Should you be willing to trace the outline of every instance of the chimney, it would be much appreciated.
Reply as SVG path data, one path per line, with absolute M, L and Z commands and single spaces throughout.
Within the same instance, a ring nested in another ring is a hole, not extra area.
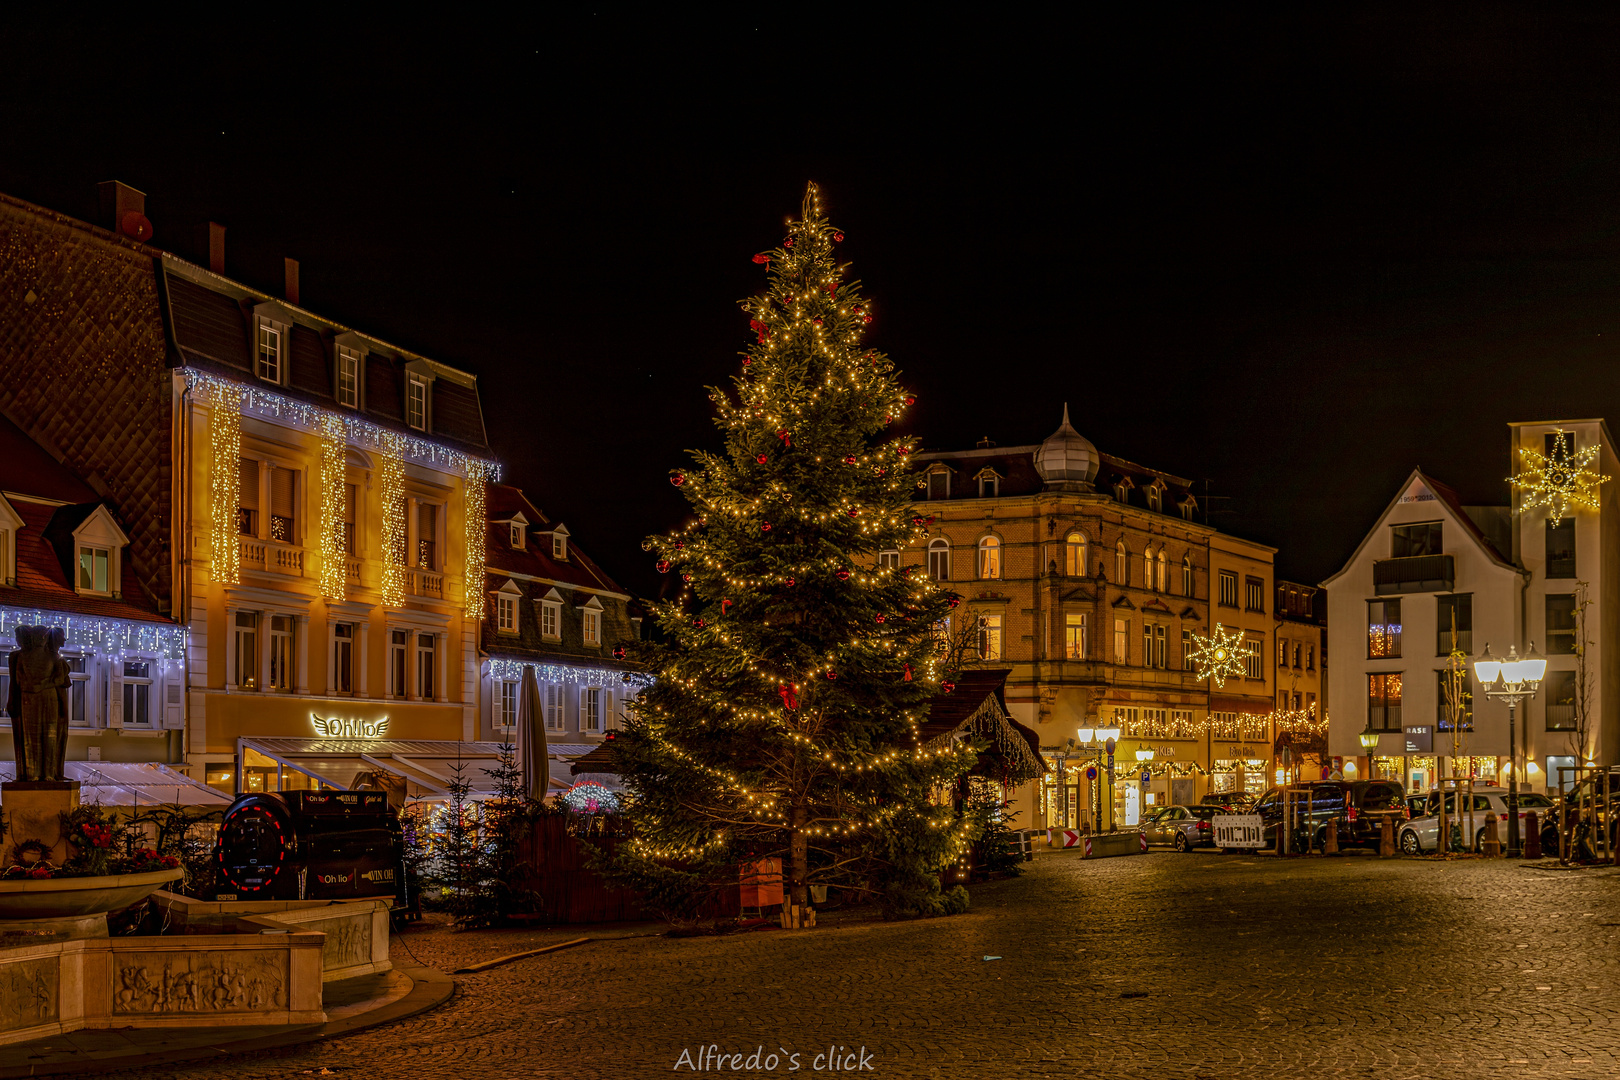
M 151 224 L 144 214 L 146 194 L 118 181 L 105 181 L 98 185 L 101 221 L 103 225 L 113 231 L 139 241 L 151 240 L 153 232 Z
M 284 258 L 285 274 L 285 298 L 288 303 L 295 305 L 299 303 L 299 264 L 297 260 L 290 258 Z
M 225 225 L 210 221 L 197 225 L 196 247 L 207 255 L 207 264 L 210 270 L 217 274 L 224 274 L 224 253 Z

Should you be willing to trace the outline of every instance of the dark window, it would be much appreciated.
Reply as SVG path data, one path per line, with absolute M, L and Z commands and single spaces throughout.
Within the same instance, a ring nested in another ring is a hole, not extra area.
M 1575 730 L 1576 676 L 1575 671 L 1549 671 L 1544 681 L 1545 692 L 1546 730 L 1551 731 Z
M 1566 516 L 1556 526 L 1549 520 L 1546 524 L 1546 577 L 1551 578 L 1573 578 L 1577 577 L 1574 519 Z
M 1546 650 L 1549 655 L 1569 655 L 1575 652 L 1576 634 L 1575 598 L 1573 594 L 1549 594 L 1545 596 Z
M 1233 572 L 1222 570 L 1219 574 L 1219 603 L 1224 606 L 1237 607 L 1237 575 Z
M 1264 612 L 1263 602 L 1264 592 L 1263 582 L 1257 578 L 1246 578 L 1246 610 L 1253 612 Z
M 1402 729 L 1401 717 L 1402 673 L 1369 674 L 1369 719 L 1374 730 L 1397 731 Z
M 949 487 L 949 475 L 943 472 L 930 473 L 927 479 L 928 485 L 928 499 L 948 499 Z
M 1451 731 L 1451 704 L 1448 698 L 1450 684 L 1446 670 L 1441 670 L 1437 673 L 1437 729 L 1445 733 Z M 1465 732 L 1472 732 L 1472 702 L 1469 676 L 1465 673 L 1461 685 L 1461 710 L 1458 730 Z
M 998 478 L 990 477 L 981 477 L 979 480 L 979 498 L 993 498 L 998 496 Z
M 1402 558 L 1442 554 L 1442 526 L 1440 521 L 1422 524 L 1395 526 L 1392 531 L 1392 545 L 1391 554 L 1393 558 Z
M 1377 600 L 1368 602 L 1368 658 L 1396 658 L 1401 656 L 1401 602 L 1397 600 Z
M 1449 655 L 1453 648 L 1453 631 L 1455 631 L 1455 645 L 1465 654 L 1472 654 L 1471 634 L 1472 594 L 1456 594 L 1437 596 L 1437 638 L 1436 655 Z
M 1378 811 L 1391 809 L 1402 801 L 1399 789 L 1389 784 L 1374 783 L 1368 785 L 1363 794 L 1360 809 L 1364 811 Z

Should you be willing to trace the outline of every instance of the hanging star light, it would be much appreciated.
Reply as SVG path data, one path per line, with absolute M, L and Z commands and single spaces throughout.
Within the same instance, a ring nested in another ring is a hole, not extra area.
M 1551 455 L 1545 455 L 1529 447 L 1520 447 L 1521 467 L 1517 476 L 1509 478 L 1509 482 L 1525 495 L 1518 511 L 1522 513 L 1540 506 L 1548 507 L 1550 523 L 1555 527 L 1577 507 L 1593 510 L 1599 509 L 1598 488 L 1611 477 L 1598 474 L 1589 467 L 1599 454 L 1600 446 L 1590 445 L 1572 453 L 1569 434 L 1557 428 Z
M 1244 660 L 1239 648 L 1242 638 L 1242 630 L 1234 630 L 1228 633 L 1222 623 L 1215 623 L 1213 635 L 1205 636 L 1194 631 L 1190 632 L 1190 645 L 1187 658 L 1195 664 L 1200 678 L 1207 677 L 1212 679 L 1217 687 L 1223 687 L 1227 678 L 1242 675 L 1244 671 Z

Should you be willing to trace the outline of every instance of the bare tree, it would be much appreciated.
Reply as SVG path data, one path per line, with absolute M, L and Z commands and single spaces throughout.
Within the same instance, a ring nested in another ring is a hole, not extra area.
M 1592 749 L 1593 697 L 1594 688 L 1588 658 L 1588 609 L 1591 605 L 1588 582 L 1576 581 L 1574 617 L 1574 656 L 1575 660 L 1573 696 L 1569 703 L 1572 707 L 1572 727 L 1566 732 L 1570 753 L 1581 765 L 1589 760 Z

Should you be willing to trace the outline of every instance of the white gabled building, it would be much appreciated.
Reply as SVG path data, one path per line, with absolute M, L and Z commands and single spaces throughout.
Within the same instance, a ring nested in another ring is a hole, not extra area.
M 1620 512 L 1612 484 L 1603 484 L 1599 510 L 1578 509 L 1554 528 L 1544 508 L 1522 512 L 1519 492 L 1509 506 L 1463 506 L 1453 490 L 1415 469 L 1345 566 L 1327 581 L 1328 638 L 1335 671 L 1328 693 L 1330 753 L 1344 759 L 1347 775 L 1401 778 L 1409 791 L 1428 789 L 1442 773 L 1451 775 L 1452 735 L 1443 713 L 1441 680 L 1455 624 L 1457 643 L 1469 657 L 1470 719 L 1456 741 L 1463 772 L 1505 784 L 1509 757 L 1509 717 L 1506 703 L 1479 695 L 1470 666 L 1488 644 L 1498 656 L 1534 645 L 1549 661 L 1540 693 L 1518 708 L 1520 785 L 1544 791 L 1558 766 L 1586 759 L 1613 763 L 1620 740 L 1620 696 L 1607 688 L 1616 687 L 1617 635 L 1610 623 L 1620 615 L 1613 593 L 1620 571 L 1609 567 L 1620 552 Z M 1574 449 L 1600 447 L 1593 469 L 1608 476 L 1618 474 L 1611 439 L 1603 420 L 1510 424 L 1515 472 L 1522 447 L 1546 454 L 1560 428 L 1574 439 Z M 1586 606 L 1585 739 L 1578 696 L 1577 617 L 1584 587 Z M 1358 738 L 1370 723 L 1381 736 L 1370 761 Z

